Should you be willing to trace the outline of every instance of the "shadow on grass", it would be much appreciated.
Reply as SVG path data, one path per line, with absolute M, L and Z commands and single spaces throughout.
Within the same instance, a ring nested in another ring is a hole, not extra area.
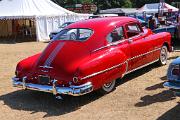
M 157 84 L 146 88 L 145 90 L 149 90 L 147 91 L 154 90 L 164 88 L 163 85 L 164 82 Z
M 39 112 L 44 112 L 47 114 L 43 117 L 57 116 L 72 112 L 73 111 L 74 111 L 81 108 L 82 106 L 87 104 L 100 98 L 102 95 L 95 92 L 79 97 L 64 96 L 64 100 L 57 100 L 52 94 L 35 91 L 30 91 L 26 90 L 28 91 L 17 91 L 0 96 L 0 101 L 3 101 L 6 106 L 7 104 L 10 108 L 18 110 L 31 111 L 32 111 L 31 115 L 32 114 Z
M 168 90 L 166 90 L 162 92 L 151 96 L 152 95 L 147 95 L 143 97 L 140 98 L 141 102 L 136 103 L 135 106 L 138 107 L 142 107 L 153 104 L 154 103 L 160 102 L 164 102 L 172 100 L 176 99 L 175 98 L 175 97 L 172 91 Z
M 179 115 L 180 111 L 180 103 L 178 103 L 175 107 L 171 109 L 158 118 L 157 120 L 180 120 L 180 113 Z

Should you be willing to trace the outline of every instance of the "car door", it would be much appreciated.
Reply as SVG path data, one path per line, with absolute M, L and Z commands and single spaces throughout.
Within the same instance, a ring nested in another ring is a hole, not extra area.
M 129 61 L 127 61 L 130 57 L 131 53 L 130 55 L 130 50 L 128 40 L 127 40 L 125 35 L 124 26 L 119 26 L 117 27 L 113 30 L 113 31 L 108 34 L 107 38 L 106 38 L 109 43 L 109 45 L 114 49 L 118 49 L 116 50 L 123 52 L 121 53 L 125 55 L 120 57 L 123 59 L 119 60 L 119 61 L 123 62 L 121 63 L 125 62 L 127 63 Z M 126 65 L 126 68 L 122 68 L 122 70 L 120 70 L 119 74 L 121 74 L 121 75 L 127 72 L 128 65 L 126 63 L 125 67 Z M 123 61 L 121 60 L 124 59 Z
M 151 52 L 153 49 L 153 47 L 150 40 L 147 38 L 145 36 L 144 32 L 139 24 L 140 23 L 128 23 L 130 24 L 126 24 L 126 35 L 128 39 L 129 43 L 130 53 L 129 65 L 128 72 L 131 72 L 137 69 L 143 67 L 141 66 L 148 64 L 151 60 L 152 62 L 153 57 L 153 53 Z

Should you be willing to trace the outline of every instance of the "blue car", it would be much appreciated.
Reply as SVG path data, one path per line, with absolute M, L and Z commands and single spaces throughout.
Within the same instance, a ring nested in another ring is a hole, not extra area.
M 163 84 L 165 88 L 166 87 L 170 89 L 170 90 L 174 91 L 175 95 L 180 96 L 180 57 L 176 58 L 178 59 L 173 60 L 171 64 L 170 64 L 168 69 L 167 76 L 168 81 Z

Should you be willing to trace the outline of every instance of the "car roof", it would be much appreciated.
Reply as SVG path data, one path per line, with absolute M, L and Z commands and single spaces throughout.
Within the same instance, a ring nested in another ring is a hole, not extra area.
M 126 23 L 135 21 L 137 22 L 139 21 L 134 18 L 130 17 L 105 17 L 103 18 L 97 18 L 84 20 L 70 24 L 67 28 L 87 28 L 91 29 L 95 31 L 100 29 L 102 30 L 106 30 L 112 28 L 110 27 L 114 27 L 118 24 L 122 24 L 122 25 Z

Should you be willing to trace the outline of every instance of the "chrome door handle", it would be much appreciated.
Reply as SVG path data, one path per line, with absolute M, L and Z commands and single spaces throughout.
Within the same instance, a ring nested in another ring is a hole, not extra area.
M 133 42 L 133 39 L 129 38 L 131 39 L 128 39 L 128 42 L 131 43 Z

